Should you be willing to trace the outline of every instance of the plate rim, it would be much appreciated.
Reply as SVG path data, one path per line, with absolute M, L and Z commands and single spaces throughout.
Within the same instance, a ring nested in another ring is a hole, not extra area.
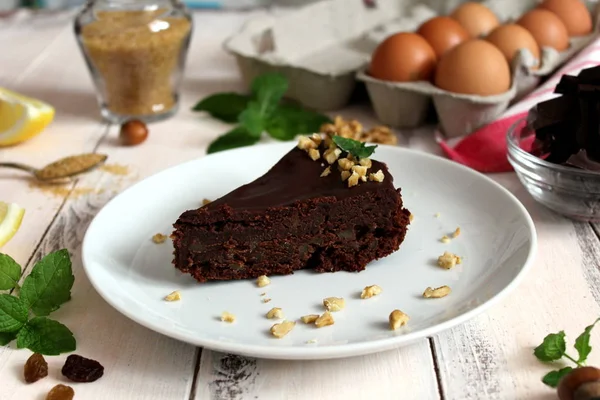
M 298 346 L 284 347 L 226 342 L 215 339 L 196 338 L 172 331 L 160 325 L 148 322 L 121 306 L 109 296 L 92 276 L 89 249 L 94 226 L 108 208 L 124 195 L 150 180 L 177 169 L 182 169 L 203 159 L 218 157 L 233 157 L 237 153 L 260 150 L 262 148 L 273 148 L 275 152 L 281 150 L 281 156 L 295 144 L 294 140 L 259 144 L 204 155 L 163 169 L 140 180 L 111 198 L 96 214 L 86 229 L 81 248 L 82 267 L 91 285 L 104 301 L 125 317 L 150 330 L 185 343 L 210 350 L 250 357 L 265 359 L 294 360 L 318 360 L 351 357 L 377 353 L 401 347 L 461 325 L 486 311 L 500 302 L 519 286 L 534 264 L 537 255 L 538 243 L 537 231 L 533 220 L 526 208 L 516 196 L 503 186 L 484 174 L 458 163 L 438 155 L 419 150 L 398 146 L 377 144 L 379 146 L 401 154 L 408 153 L 461 170 L 466 173 L 484 180 L 501 191 L 520 211 L 529 230 L 529 247 L 527 257 L 517 273 L 504 288 L 484 302 L 466 312 L 441 323 L 414 332 L 400 333 L 388 338 L 355 343 L 323 347 L 319 346 Z

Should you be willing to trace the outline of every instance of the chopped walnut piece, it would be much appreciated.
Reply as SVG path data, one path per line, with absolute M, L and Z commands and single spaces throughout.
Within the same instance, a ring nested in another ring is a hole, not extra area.
M 367 299 L 375 296 L 380 294 L 382 291 L 381 287 L 377 285 L 372 285 L 364 288 L 361 294 L 361 299 Z
M 337 161 L 342 152 L 342 150 L 338 148 L 334 147 L 335 148 L 329 148 L 329 149 L 325 151 L 323 156 L 326 161 L 331 165 Z M 332 142 L 334 146 L 336 144 Z
M 360 176 L 358 177 L 362 177 L 366 176 L 367 172 L 367 167 L 362 166 L 358 165 L 354 165 L 352 168 L 352 171 L 357 173 Z
M 451 293 L 451 288 L 446 285 L 433 289 L 431 287 L 427 287 L 423 293 L 423 297 L 428 298 L 441 298 L 446 296 Z
M 307 151 L 311 149 L 316 149 L 318 146 L 314 141 L 309 138 L 305 136 L 300 136 L 297 147 L 303 150 Z
M 446 269 L 450 269 L 454 267 L 456 265 L 461 263 L 461 258 L 458 256 L 452 253 L 445 251 L 443 255 L 438 257 L 438 265 L 443 268 Z
M 301 319 L 303 323 L 307 324 L 315 322 L 319 317 L 319 315 L 317 314 L 310 314 L 308 315 L 302 316 Z
M 323 304 L 327 311 L 336 312 L 342 310 L 345 306 L 345 301 L 343 298 L 333 297 L 328 297 L 323 300 Z
M 386 126 L 376 126 L 363 134 L 363 141 L 377 143 L 395 145 L 397 142 L 397 138 L 390 129 Z
M 339 168 L 343 171 L 348 171 L 354 166 L 354 162 L 346 158 L 337 159 Z
M 314 161 L 318 160 L 320 157 L 320 153 L 318 149 L 310 149 L 308 153 L 310 158 Z
M 409 221 L 412 222 L 414 220 L 414 216 L 411 212 L 409 215 Z
M 358 185 L 358 184 L 360 177 L 358 173 L 356 172 L 352 172 L 351 176 L 348 179 L 348 187 L 352 187 Z
M 165 242 L 168 237 L 166 235 L 159 233 L 157 233 L 152 237 L 152 241 L 157 244 L 160 244 Z
M 352 174 L 348 171 L 342 171 L 341 173 L 341 177 L 342 181 L 344 181 L 348 179 L 351 175 Z
M 328 167 L 324 169 L 320 176 L 320 177 L 324 177 L 328 176 L 331 172 L 331 167 Z
M 232 323 L 234 322 L 236 318 L 234 314 L 228 313 L 230 312 L 224 311 L 221 316 L 221 320 L 225 322 Z
M 263 301 L 263 303 L 268 303 L 273 299 L 269 298 L 265 298 L 261 301 Z
M 383 174 L 382 170 L 379 170 L 375 173 L 370 173 L 369 175 L 369 179 L 370 181 L 383 182 L 383 181 L 385 177 L 384 172 Z
M 318 146 L 320 145 L 322 141 L 322 137 L 321 134 L 317 133 L 313 133 L 310 137 L 316 144 Z
M 170 302 L 177 301 L 181 300 L 181 295 L 179 291 L 174 291 L 168 295 L 164 298 L 165 300 Z
M 277 338 L 282 338 L 285 336 L 295 327 L 296 323 L 295 321 L 287 321 L 287 320 L 280 323 L 278 323 L 274 324 L 270 329 L 271 334 Z
M 314 323 L 317 328 L 320 328 L 325 326 L 332 325 L 334 324 L 334 320 L 333 317 L 329 311 L 325 311 L 322 315 L 317 318 Z
M 266 292 L 264 292 L 260 294 L 261 297 L 266 295 Z
M 280 319 L 284 318 L 284 315 L 281 308 L 273 307 L 275 308 L 273 308 L 267 312 L 266 317 L 269 319 Z
M 439 240 L 443 243 L 450 243 L 451 240 L 450 239 L 447 235 L 445 235 Z
M 320 128 L 320 131 L 327 134 L 335 134 L 337 129 L 335 125 L 331 123 L 325 123 L 327 124 L 323 124 Z
M 262 275 L 257 278 L 256 283 L 258 287 L 263 287 L 268 285 L 272 282 L 271 281 L 266 275 Z
M 205 198 L 205 199 L 202 200 L 202 205 L 204 206 L 212 202 L 211 201 L 211 200 Z
M 396 309 L 391 312 L 389 316 L 389 323 L 390 329 L 395 330 L 406 324 L 409 320 L 409 316 L 401 311 Z
M 461 231 L 460 227 L 457 227 L 455 231 L 453 232 L 452 237 L 454 238 L 458 237 L 461 233 Z
M 372 163 L 371 159 L 367 158 L 361 158 L 359 162 L 361 166 L 368 168 L 371 168 L 372 164 Z

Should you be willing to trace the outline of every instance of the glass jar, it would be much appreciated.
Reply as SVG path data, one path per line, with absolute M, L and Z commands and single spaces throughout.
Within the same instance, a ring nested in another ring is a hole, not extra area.
M 151 122 L 165 119 L 177 112 L 179 104 L 179 91 L 193 26 L 192 18 L 183 4 L 177 0 L 90 0 L 78 14 L 75 20 L 75 34 L 96 88 L 96 93 L 102 116 L 110 122 L 121 123 L 128 119 L 139 119 L 145 122 Z

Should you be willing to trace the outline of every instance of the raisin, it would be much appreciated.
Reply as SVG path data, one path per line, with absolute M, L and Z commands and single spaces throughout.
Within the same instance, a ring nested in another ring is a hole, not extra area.
M 50 390 L 46 397 L 46 400 L 73 400 L 75 394 L 73 389 L 69 386 L 64 385 L 62 384 L 58 384 Z
M 48 365 L 46 361 L 42 355 L 38 353 L 33 353 L 26 362 L 24 366 L 24 378 L 27 383 L 33 383 L 41 379 L 46 377 L 48 374 Z
M 73 382 L 94 382 L 103 376 L 104 368 L 99 362 L 77 355 L 69 355 L 62 369 L 62 374 Z

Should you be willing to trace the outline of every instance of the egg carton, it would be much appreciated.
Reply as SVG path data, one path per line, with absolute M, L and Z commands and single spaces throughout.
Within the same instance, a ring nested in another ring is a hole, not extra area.
M 395 128 L 412 128 L 424 124 L 430 110 L 434 109 L 442 130 L 449 138 L 464 135 L 491 121 L 511 104 L 536 86 L 541 78 L 552 73 L 557 67 L 590 42 L 596 34 L 598 15 L 594 0 L 587 0 L 594 16 L 594 34 L 584 37 L 572 38 L 568 51 L 559 53 L 552 49 L 542 49 L 541 67 L 533 72 L 528 68 L 533 58 L 524 50 L 512 65 L 514 73 L 510 91 L 494 96 L 472 96 L 446 92 L 427 82 L 415 82 L 397 83 L 378 80 L 367 75 L 366 70 L 372 53 L 384 38 L 397 31 L 414 31 L 421 23 L 434 16 L 447 14 L 463 1 L 459 0 L 375 0 L 376 7 L 369 6 L 373 3 L 365 0 L 323 0 L 279 16 L 267 15 L 248 20 L 239 31 L 227 39 L 223 45 L 224 49 L 235 57 L 243 81 L 247 87 L 255 77 L 267 72 L 279 72 L 288 78 L 289 86 L 286 96 L 309 108 L 321 111 L 334 111 L 347 105 L 358 83 L 364 83 L 375 112 L 381 122 Z M 481 2 L 494 11 L 501 21 L 510 21 L 536 5 L 536 0 L 488 0 Z

